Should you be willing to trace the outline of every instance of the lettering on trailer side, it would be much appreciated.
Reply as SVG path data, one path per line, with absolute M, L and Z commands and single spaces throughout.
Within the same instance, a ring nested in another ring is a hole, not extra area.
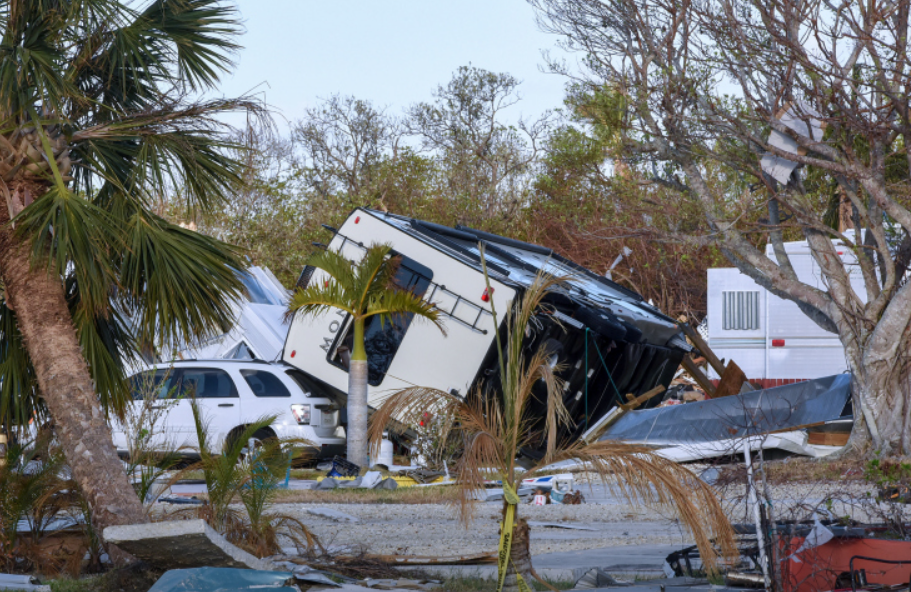
M 328 353 L 334 339 L 333 335 L 338 331 L 341 325 L 340 320 L 332 320 L 328 328 L 332 335 L 323 338 L 324 343 L 319 347 Z M 347 314 L 344 310 L 338 309 L 335 314 L 343 318 Z

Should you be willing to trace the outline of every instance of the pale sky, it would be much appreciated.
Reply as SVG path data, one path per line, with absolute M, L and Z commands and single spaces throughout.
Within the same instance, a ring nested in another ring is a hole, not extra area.
M 389 108 L 394 113 L 415 102 L 430 100 L 433 88 L 448 81 L 459 66 L 469 64 L 496 72 L 509 72 L 522 82 L 519 89 L 523 99 L 513 110 L 512 117 L 538 115 L 546 109 L 562 107 L 565 80 L 560 76 L 541 72 L 543 49 L 556 52 L 557 38 L 540 32 L 535 22 L 533 9 L 523 0 L 386 0 L 236 0 L 246 31 L 240 41 L 244 48 L 237 57 L 238 65 L 233 74 L 225 77 L 220 90 L 227 97 L 256 91 L 264 93 L 265 100 L 276 109 L 276 122 L 299 119 L 305 108 L 334 93 L 352 95 Z

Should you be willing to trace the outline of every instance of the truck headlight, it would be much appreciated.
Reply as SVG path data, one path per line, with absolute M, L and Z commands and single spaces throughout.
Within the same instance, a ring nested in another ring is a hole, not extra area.
M 303 425 L 309 425 L 311 420 L 311 406 L 308 404 L 293 404 L 291 407 L 291 412 L 298 424 Z

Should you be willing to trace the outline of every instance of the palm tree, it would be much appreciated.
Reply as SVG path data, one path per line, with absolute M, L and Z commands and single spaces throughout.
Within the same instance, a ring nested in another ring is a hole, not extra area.
M 396 284 L 396 277 L 401 261 L 400 257 L 390 257 L 391 246 L 374 244 L 367 248 L 363 259 L 357 263 L 351 262 L 339 253 L 328 250 L 318 252 L 308 259 L 308 264 L 325 272 L 331 278 L 325 282 L 311 282 L 305 289 L 296 291 L 290 299 L 289 313 L 322 314 L 333 308 L 348 312 L 353 326 L 353 340 L 349 366 L 347 446 L 347 459 L 365 468 L 368 462 L 367 431 L 368 409 L 368 357 L 365 344 L 365 328 L 368 320 L 375 318 L 382 325 L 389 323 L 395 328 L 401 327 L 402 322 L 408 315 L 429 320 L 443 330 L 438 309 L 407 288 Z
M 736 556 L 732 529 L 713 491 L 687 469 L 654 454 L 647 448 L 614 442 L 598 442 L 588 445 L 577 442 L 557 442 L 558 426 L 570 419 L 562 402 L 563 384 L 555 375 L 562 368 L 549 365 L 550 351 L 544 346 L 528 356 L 525 344 L 526 328 L 535 314 L 541 312 L 541 302 L 548 290 L 565 279 L 539 275 L 507 319 L 505 335 L 497 335 L 501 388 L 497 394 L 479 389 L 466 399 L 435 389 L 409 388 L 394 394 L 385 400 L 371 420 L 370 439 L 372 445 L 377 445 L 387 424 L 395 420 L 400 424 L 416 425 L 428 409 L 451 419 L 462 433 L 465 446 L 457 465 L 457 483 L 461 491 L 461 517 L 466 524 L 472 517 L 472 507 L 492 469 L 500 474 L 504 490 L 501 530 L 501 557 L 509 559 L 500 563 L 498 589 L 527 590 L 531 576 L 537 578 L 531 562 L 528 523 L 516 515 L 520 479 L 536 477 L 547 466 L 562 460 L 577 459 L 599 474 L 604 484 L 634 503 L 673 509 L 695 537 L 706 568 L 714 569 L 717 557 L 713 542 L 728 556 Z M 541 393 L 535 385 L 543 383 L 546 394 L 546 413 L 543 433 L 534 430 L 538 418 L 529 413 L 529 402 Z M 536 449 L 541 442 L 545 445 L 543 459 L 523 473 L 517 472 L 517 460 L 523 447 Z
M 177 336 L 202 336 L 230 322 L 230 302 L 242 288 L 235 271 L 243 267 L 234 248 L 168 222 L 152 211 L 162 192 L 173 188 L 189 215 L 212 210 L 239 180 L 240 164 L 230 155 L 235 147 L 217 116 L 231 110 L 259 110 L 247 100 L 197 100 L 201 93 L 213 88 L 230 63 L 239 27 L 235 11 L 216 0 L 0 0 L 0 7 L 0 159 L 0 219 L 0 423 L 20 424 L 49 416 L 73 474 L 91 508 L 97 532 L 109 525 L 148 521 L 116 455 L 105 414 L 122 410 L 129 395 L 123 367 L 151 344 L 169 342 Z

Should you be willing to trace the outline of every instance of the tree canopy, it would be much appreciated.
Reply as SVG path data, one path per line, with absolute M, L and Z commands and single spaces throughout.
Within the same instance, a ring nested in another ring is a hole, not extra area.
M 666 211 L 696 210 L 698 226 L 656 226 L 654 235 L 690 246 L 716 246 L 735 267 L 777 296 L 793 301 L 820 326 L 839 335 L 854 377 L 855 409 L 859 416 L 854 444 L 868 442 L 883 452 L 911 453 L 911 405 L 906 354 L 911 336 L 911 285 L 905 281 L 911 249 L 909 118 L 908 1 L 834 4 L 796 0 L 738 1 L 608 0 L 532 0 L 543 28 L 561 36 L 567 48 L 583 55 L 583 72 L 575 78 L 587 90 L 613 89 L 623 100 L 611 128 L 635 178 L 650 185 L 652 198 Z M 783 243 L 806 239 L 818 271 L 817 278 L 799 277 Z M 837 252 L 835 240 L 851 255 L 846 260 Z M 852 284 L 852 268 L 863 280 Z

